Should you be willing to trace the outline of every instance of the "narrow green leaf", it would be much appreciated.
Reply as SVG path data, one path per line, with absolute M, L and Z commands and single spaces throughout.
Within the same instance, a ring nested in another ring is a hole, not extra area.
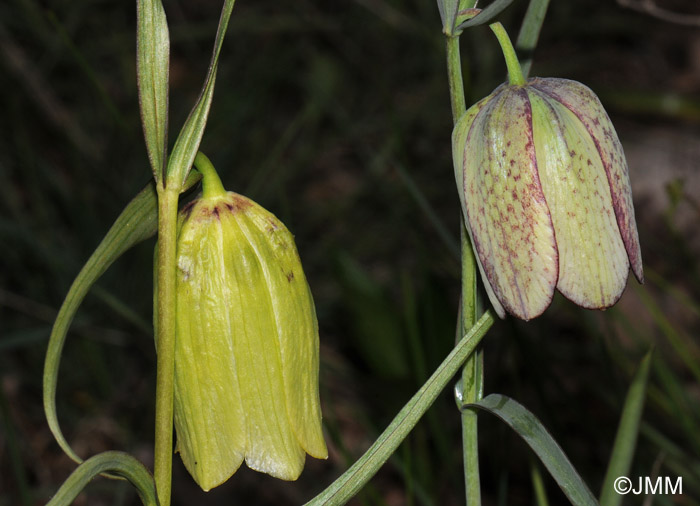
M 479 402 L 463 405 L 464 408 L 485 410 L 495 415 L 512 428 L 529 445 L 569 499 L 574 506 L 596 506 L 598 503 L 561 448 L 536 417 L 523 406 L 509 397 L 498 394 L 490 394 Z
M 351 498 L 367 483 L 394 452 L 453 377 L 467 358 L 473 351 L 494 322 L 494 317 L 490 311 L 483 315 L 480 319 L 460 341 L 432 375 L 405 405 L 385 430 L 368 450 L 348 470 L 317 496 L 306 504 L 308 506 L 328 505 L 332 506 L 344 504 Z
M 646 396 L 646 389 L 648 381 L 653 351 L 649 351 L 643 359 L 633 379 L 627 394 L 611 455 L 601 491 L 600 500 L 601 506 L 619 506 L 622 502 L 623 496 L 615 491 L 614 483 L 617 478 L 627 476 L 630 470 L 638 436 L 641 419 Z
M 512 4 L 514 0 L 495 0 L 485 8 L 478 14 L 470 19 L 460 24 L 455 31 L 457 32 L 467 28 L 478 26 L 484 24 L 489 23 L 500 14 L 508 7 Z
M 166 186 L 172 186 L 181 187 L 186 179 L 198 150 L 203 135 L 212 101 L 219 56 L 228 24 L 235 0 L 226 0 L 223 7 L 216 36 L 212 58 L 207 76 L 201 93 L 177 138 L 171 157 L 168 163 L 168 171 L 166 181 Z
M 523 75 L 527 79 L 533 60 L 533 54 L 537 44 L 542 26 L 550 0 L 530 0 L 516 43 L 516 49 L 519 55 Z
M 159 182 L 164 175 L 167 145 L 169 66 L 169 51 L 170 47 L 167 21 L 161 0 L 137 0 L 137 81 L 141 116 L 148 155 L 155 179 Z
M 68 456 L 78 463 L 83 461 L 72 449 L 65 439 L 58 422 L 55 399 L 58 373 L 62 351 L 69 328 L 79 306 L 91 287 L 113 262 L 132 246 L 154 235 L 157 228 L 157 201 L 155 183 L 151 182 L 127 205 L 96 249 L 83 267 L 71 286 L 55 321 L 49 340 L 44 369 L 43 386 L 43 401 L 48 424 L 58 443 Z M 198 182 L 201 176 L 194 172 L 187 180 L 184 190 L 188 189 Z
M 107 451 L 94 456 L 78 466 L 78 467 L 61 486 L 57 492 L 46 506 L 68 506 L 94 477 L 100 474 L 108 472 L 127 480 L 136 488 L 142 503 L 147 506 L 158 506 L 154 481 L 148 470 L 135 458 L 123 452 Z

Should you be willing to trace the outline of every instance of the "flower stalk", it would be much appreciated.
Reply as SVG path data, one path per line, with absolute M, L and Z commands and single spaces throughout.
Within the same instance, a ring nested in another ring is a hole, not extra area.
M 502 50 L 507 66 L 509 80 L 509 84 L 514 86 L 523 85 L 526 83 L 517 55 L 510 39 L 506 31 L 500 22 L 494 23 L 489 25 L 489 26 L 497 38 Z

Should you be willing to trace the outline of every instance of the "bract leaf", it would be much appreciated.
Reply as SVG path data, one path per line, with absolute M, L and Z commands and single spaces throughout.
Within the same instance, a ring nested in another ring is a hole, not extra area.
M 49 340 L 44 368 L 43 385 L 43 402 L 48 424 L 58 443 L 67 455 L 79 464 L 82 460 L 69 445 L 61 431 L 56 412 L 56 392 L 58 372 L 62 351 L 69 327 L 81 303 L 91 287 L 113 262 L 126 251 L 136 244 L 154 235 L 157 228 L 157 201 L 155 183 L 151 182 L 127 205 L 96 249 L 87 261 L 72 284 L 55 320 Z M 198 173 L 193 173 L 188 179 L 183 190 L 188 189 L 198 182 L 201 177 Z
M 527 443 L 550 473 L 564 493 L 574 506 L 598 506 L 598 502 L 575 469 L 561 448 L 537 418 L 523 406 L 514 400 L 506 396 L 498 394 L 491 394 L 478 402 L 464 405 L 463 408 L 485 410 L 495 415 L 508 425 Z
M 451 34 L 454 27 L 460 0 L 437 0 L 440 15 L 443 27 L 443 33 Z
M 164 176 L 167 146 L 168 108 L 169 65 L 169 36 L 166 16 L 160 0 L 139 0 L 137 4 L 137 79 L 141 116 L 148 155 L 155 179 L 159 182 Z
M 219 56 L 228 24 L 235 0 L 226 0 L 223 7 L 216 36 L 213 53 L 208 72 L 202 91 L 179 134 L 174 146 L 168 165 L 166 180 L 166 186 L 174 186 L 179 187 L 183 185 L 197 153 L 203 135 L 212 101 Z
M 514 0 L 495 0 L 491 3 L 478 14 L 472 18 L 460 24 L 455 31 L 460 31 L 464 29 L 477 26 L 491 22 L 495 18 L 500 14 L 508 7 L 512 4 Z

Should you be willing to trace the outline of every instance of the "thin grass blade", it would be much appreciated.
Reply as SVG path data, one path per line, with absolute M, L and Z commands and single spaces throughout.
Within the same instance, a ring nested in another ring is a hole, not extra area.
M 624 496 L 617 492 L 614 486 L 614 481 L 619 477 L 628 475 L 631 466 L 639 431 L 640 423 L 644 406 L 652 356 L 651 350 L 643 359 L 634 377 L 627 394 L 613 448 L 601 491 L 600 500 L 601 506 L 619 506 Z

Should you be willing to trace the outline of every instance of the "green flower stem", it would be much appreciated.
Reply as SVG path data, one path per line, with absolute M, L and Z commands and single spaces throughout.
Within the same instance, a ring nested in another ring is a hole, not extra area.
M 227 194 L 218 175 L 212 163 L 202 152 L 198 152 L 193 163 L 197 169 L 203 176 L 202 182 L 203 188 L 203 198 L 213 198 Z
M 358 461 L 327 488 L 307 504 L 307 506 L 327 505 L 332 506 L 344 504 L 358 492 L 390 457 L 457 372 L 466 359 L 474 350 L 493 323 L 494 318 L 491 312 L 487 312 L 480 319 L 459 342 L 431 376 L 405 405 L 386 429 Z
M 507 65 L 509 80 L 509 84 L 514 85 L 524 85 L 526 82 L 515 51 L 510 39 L 506 31 L 500 21 L 489 25 L 491 29 L 496 36 L 501 47 Z
M 463 215 L 461 221 L 461 266 L 462 290 L 460 314 L 460 336 L 473 327 L 477 318 L 477 267 L 471 244 L 465 226 Z M 466 409 L 461 414 L 466 504 L 477 506 L 481 504 L 478 452 L 477 414 Z M 453 121 L 455 124 L 466 111 L 459 44 L 459 37 L 447 37 L 447 65 Z M 463 367 L 461 387 L 462 401 L 473 402 L 480 401 L 483 370 L 481 354 L 472 353 Z
M 175 341 L 176 275 L 176 232 L 178 205 L 178 189 L 166 188 L 158 184 L 158 231 L 156 340 L 157 358 L 154 475 L 160 506 L 170 506 L 173 445 L 174 350 Z

